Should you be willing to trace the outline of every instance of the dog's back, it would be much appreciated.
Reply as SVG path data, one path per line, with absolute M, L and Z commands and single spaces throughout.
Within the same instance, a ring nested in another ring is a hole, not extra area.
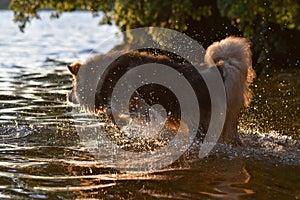
M 252 93 L 249 87 L 254 78 L 255 74 L 252 68 L 250 45 L 245 38 L 230 37 L 215 43 L 208 47 L 204 60 L 208 66 L 215 66 L 217 66 L 222 76 L 225 87 L 227 99 L 227 109 L 226 120 L 221 138 L 221 142 L 234 143 L 238 140 L 237 131 L 237 125 L 239 112 L 243 105 L 248 106 L 252 97 Z M 126 73 L 137 66 L 149 63 L 156 63 L 168 66 L 176 70 L 186 78 L 189 82 L 197 96 L 201 117 L 199 124 L 199 129 L 206 132 L 209 124 L 215 122 L 210 122 L 211 112 L 211 106 L 210 95 L 206 85 L 203 79 L 191 64 L 174 62 L 171 58 L 165 55 L 160 55 L 156 56 L 145 52 L 134 51 L 122 55 L 109 64 L 102 76 L 100 80 L 96 80 L 98 84 L 95 92 L 95 96 L 89 97 L 91 102 L 96 102 L 92 105 L 97 110 L 102 110 L 107 111 L 110 107 L 112 93 L 115 86 L 121 77 Z M 143 109 L 143 101 L 150 105 L 156 103 L 160 104 L 165 108 L 167 112 L 173 114 L 170 116 L 171 122 L 178 128 L 178 118 L 180 118 L 180 107 L 175 96 L 167 92 L 156 84 L 149 84 L 149 87 L 143 87 L 138 94 L 133 94 L 133 97 L 140 97 L 140 100 L 131 102 L 131 104 L 135 104 L 142 107 L 139 111 L 147 113 L 147 109 Z M 88 68 L 101 67 L 101 62 L 96 62 L 102 59 L 102 55 L 92 59 L 83 65 Z M 78 87 L 81 87 L 79 83 L 72 87 L 79 102 L 82 106 L 86 106 L 86 98 L 79 98 Z M 68 68 L 76 81 L 77 75 L 78 65 L 74 65 L 74 69 Z M 91 70 L 87 70 L 90 74 L 86 78 L 98 77 Z M 90 93 L 88 87 L 83 97 Z M 82 83 L 88 84 L 89 80 L 81 81 Z M 158 102 L 151 102 L 151 99 L 158 99 Z M 208 67 L 207 70 L 211 69 Z

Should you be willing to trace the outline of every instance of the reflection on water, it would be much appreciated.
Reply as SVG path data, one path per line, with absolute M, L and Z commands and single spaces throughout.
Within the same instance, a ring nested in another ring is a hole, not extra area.
M 128 174 L 103 166 L 105 160 L 97 159 L 81 145 L 72 117 L 72 108 L 66 104 L 66 94 L 71 86 L 71 78 L 64 65 L 50 60 L 61 60 L 66 62 L 86 56 L 98 41 L 114 33 L 117 28 L 105 26 L 97 27 L 98 19 L 92 19 L 89 13 L 80 12 L 63 15 L 61 20 L 46 23 L 34 21 L 25 34 L 19 33 L 16 26 L 11 22 L 12 13 L 0 11 L 1 25 L 0 39 L 0 166 L 0 199 L 168 199 L 295 199 L 300 198 L 300 167 L 299 119 L 299 79 L 298 71 L 287 71 L 278 73 L 269 77 L 266 82 L 257 80 L 256 102 L 251 109 L 245 112 L 242 118 L 240 128 L 243 132 L 242 140 L 246 146 L 235 148 L 221 145 L 215 149 L 211 156 L 201 160 L 197 159 L 181 160 L 169 168 L 149 174 Z M 104 52 L 111 47 L 103 46 Z M 46 11 L 43 16 L 50 15 Z M 71 27 L 77 31 L 70 31 Z M 277 115 L 280 121 L 276 120 Z

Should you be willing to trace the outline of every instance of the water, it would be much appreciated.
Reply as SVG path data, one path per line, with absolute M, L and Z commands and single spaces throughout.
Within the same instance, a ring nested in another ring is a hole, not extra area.
M 1 11 L 0 32 L 0 155 L 0 199 L 192 199 L 300 199 L 300 153 L 299 130 L 299 72 L 291 70 L 273 72 L 271 76 L 263 75 L 255 83 L 256 98 L 251 109 L 244 111 L 240 126 L 244 147 L 218 146 L 209 157 L 201 160 L 196 158 L 177 162 L 169 168 L 147 174 L 137 173 L 133 174 L 121 172 L 103 165 L 106 160 L 96 159 L 81 143 L 75 127 L 72 115 L 72 107 L 66 103 L 66 93 L 71 89 L 71 78 L 64 64 L 76 60 L 84 60 L 91 50 L 104 39 L 119 32 L 115 26 L 97 26 L 100 18 L 92 18 L 90 13 L 82 12 L 64 14 L 60 19 L 52 21 L 48 18 L 49 12 L 42 12 L 42 21 L 33 21 L 26 30 L 25 34 L 20 33 L 12 20 L 12 12 Z M 103 51 L 94 53 L 105 53 L 116 44 L 103 46 Z

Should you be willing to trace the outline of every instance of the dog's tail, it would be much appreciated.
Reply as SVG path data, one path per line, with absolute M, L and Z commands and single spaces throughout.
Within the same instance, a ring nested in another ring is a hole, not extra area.
M 250 44 L 245 38 L 235 37 L 232 36 L 218 42 L 216 42 L 207 48 L 205 58 L 205 63 L 210 66 L 222 67 L 223 74 L 225 87 L 226 88 L 227 98 L 230 102 L 229 96 L 231 98 L 239 96 L 242 104 L 247 107 L 249 105 L 252 98 L 252 92 L 249 86 L 252 82 L 255 77 L 255 73 L 252 67 L 252 56 L 250 48 Z

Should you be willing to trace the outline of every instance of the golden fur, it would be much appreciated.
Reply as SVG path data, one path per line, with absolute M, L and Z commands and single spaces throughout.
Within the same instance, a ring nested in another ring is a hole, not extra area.
M 227 142 L 231 142 L 237 139 L 237 126 L 239 113 L 243 106 L 248 107 L 250 104 L 252 97 L 252 92 L 249 86 L 253 81 L 255 77 L 255 72 L 252 67 L 252 62 L 251 55 L 250 44 L 245 38 L 233 37 L 232 36 L 218 42 L 216 42 L 207 48 L 205 57 L 205 61 L 209 66 L 215 64 L 215 62 L 218 67 L 222 67 L 223 71 L 224 83 L 226 92 L 227 100 L 227 112 L 226 119 L 221 140 Z

